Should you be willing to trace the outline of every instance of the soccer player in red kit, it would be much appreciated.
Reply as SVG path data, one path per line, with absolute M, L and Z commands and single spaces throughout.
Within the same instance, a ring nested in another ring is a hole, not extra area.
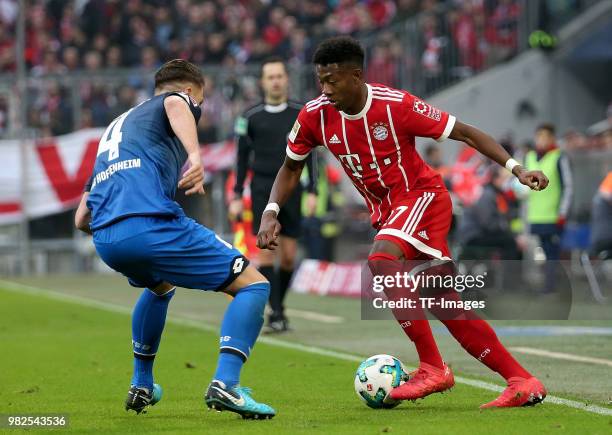
M 424 259 L 451 260 L 446 238 L 451 223 L 452 209 L 451 199 L 440 176 L 423 161 L 415 149 L 415 136 L 433 138 L 441 141 L 449 138 L 464 142 L 511 171 L 524 184 L 535 190 L 545 189 L 549 181 L 541 171 L 525 171 L 493 138 L 474 127 L 461 123 L 453 116 L 437 109 L 407 92 L 382 85 L 365 83 L 363 76 L 364 52 L 357 40 L 347 37 L 337 37 L 321 42 L 313 58 L 323 95 L 305 104 L 288 136 L 287 157 L 276 178 L 258 233 L 258 247 L 274 249 L 280 229 L 276 215 L 299 181 L 305 159 L 314 147 L 323 145 L 337 158 L 355 186 L 364 198 L 371 214 L 372 225 L 378 230 L 369 258 L 370 265 L 380 261 L 415 260 Z M 508 386 L 498 398 L 482 407 L 515 407 L 538 403 L 546 396 L 543 384 L 522 367 L 500 342 L 492 328 L 483 319 L 473 316 L 468 319 L 440 319 L 466 351 L 506 379 Z M 455 384 L 452 372 L 442 359 L 427 319 L 404 321 L 394 312 L 404 331 L 414 343 L 420 360 L 419 368 L 409 381 L 390 392 L 391 399 L 412 400 L 449 389 Z

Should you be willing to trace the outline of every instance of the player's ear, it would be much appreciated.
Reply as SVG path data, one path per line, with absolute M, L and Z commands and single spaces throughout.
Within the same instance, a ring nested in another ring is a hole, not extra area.
M 363 70 L 360 68 L 356 68 L 352 70 L 352 75 L 355 81 L 361 83 L 363 80 Z

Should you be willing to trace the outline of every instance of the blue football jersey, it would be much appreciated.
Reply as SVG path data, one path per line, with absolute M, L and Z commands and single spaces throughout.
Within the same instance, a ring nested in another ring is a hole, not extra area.
M 184 213 L 174 199 L 181 171 L 187 157 L 183 146 L 172 130 L 164 108 L 164 99 L 171 95 L 179 95 L 189 106 L 197 123 L 202 112 L 196 102 L 186 94 L 174 92 L 159 95 L 145 101 L 119 116 L 108 126 L 100 141 L 92 176 L 87 187 L 90 192 L 87 204 L 92 213 L 91 229 L 95 230 L 106 226 L 128 216 L 182 216 Z

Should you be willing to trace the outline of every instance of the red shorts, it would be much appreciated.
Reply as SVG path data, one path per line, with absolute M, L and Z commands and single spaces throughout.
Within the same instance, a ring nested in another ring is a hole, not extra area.
M 406 259 L 414 259 L 422 253 L 431 258 L 446 260 L 451 258 L 447 242 L 447 235 L 449 231 L 452 219 L 452 203 L 448 191 L 438 191 L 436 192 L 420 192 L 413 197 L 404 199 L 392 205 L 392 212 L 381 227 L 374 240 L 388 240 L 399 246 L 402 250 Z

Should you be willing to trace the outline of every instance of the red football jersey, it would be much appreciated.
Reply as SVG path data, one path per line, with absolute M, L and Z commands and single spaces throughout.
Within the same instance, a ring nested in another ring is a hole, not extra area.
M 415 149 L 415 136 L 422 136 L 442 141 L 449 136 L 456 122 L 455 117 L 439 110 L 407 92 L 376 84 L 367 84 L 368 92 L 366 104 L 360 113 L 352 115 L 337 110 L 324 95 L 307 103 L 302 109 L 288 137 L 287 155 L 294 160 L 303 160 L 314 147 L 321 145 L 326 147 L 339 161 L 357 189 L 365 199 L 371 214 L 372 226 L 379 228 L 391 212 L 393 204 L 414 194 L 414 192 L 446 190 L 441 177 L 425 163 Z

